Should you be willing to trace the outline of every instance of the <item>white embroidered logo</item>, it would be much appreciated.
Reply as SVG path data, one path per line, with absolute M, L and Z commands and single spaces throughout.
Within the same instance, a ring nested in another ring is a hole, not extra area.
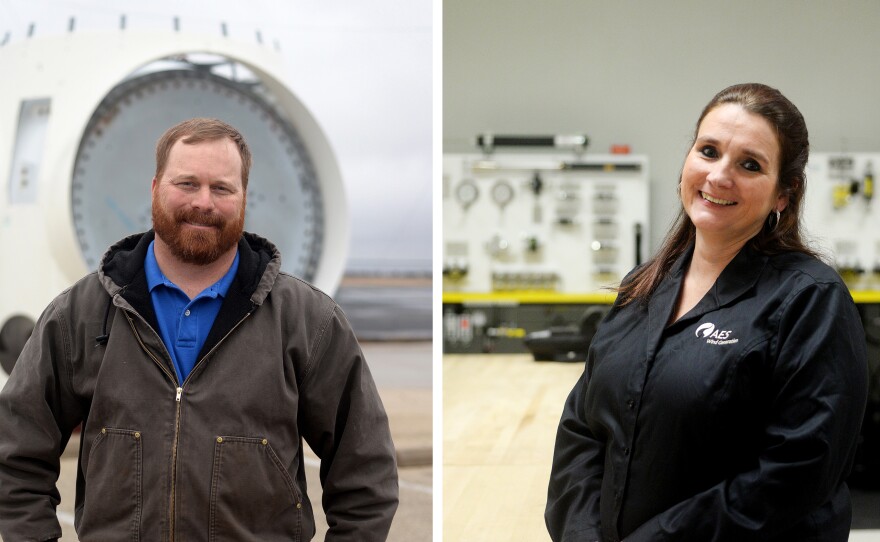
M 704 323 L 697 328 L 695 334 L 698 338 L 702 332 L 702 337 L 708 337 L 715 329 L 715 325 L 711 323 Z
M 719 345 L 734 344 L 738 342 L 738 338 L 731 338 L 732 330 L 716 330 L 716 326 L 712 323 L 708 322 L 698 326 L 695 332 L 695 336 L 706 338 L 707 344 Z

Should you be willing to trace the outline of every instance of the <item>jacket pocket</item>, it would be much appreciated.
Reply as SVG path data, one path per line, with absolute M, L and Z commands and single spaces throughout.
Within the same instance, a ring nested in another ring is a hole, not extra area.
M 82 540 L 121 540 L 140 541 L 140 535 L 143 499 L 142 490 L 142 435 L 139 431 L 106 427 L 93 439 L 85 476 L 85 492 L 80 519 L 76 528 Z
M 266 438 L 256 437 L 218 436 L 215 440 L 210 504 L 209 533 L 209 542 L 253 540 L 270 541 L 299 541 L 301 537 L 302 521 L 302 499 L 296 485 Z

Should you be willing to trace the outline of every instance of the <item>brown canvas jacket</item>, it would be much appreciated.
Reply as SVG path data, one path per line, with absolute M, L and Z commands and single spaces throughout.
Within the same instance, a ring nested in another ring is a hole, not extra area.
M 0 533 L 7 542 L 52 540 L 62 534 L 55 513 L 60 498 L 56 486 L 61 454 L 73 430 L 82 422 L 75 519 L 79 540 L 187 541 L 310 540 L 316 531 L 304 473 L 303 440 L 320 456 L 323 505 L 329 526 L 326 541 L 385 541 L 398 500 L 396 461 L 386 415 L 355 336 L 338 306 L 318 289 L 280 271 L 280 254 L 270 242 L 246 232 L 239 245 L 240 267 L 193 371 L 179 384 L 169 354 L 161 341 L 142 266 L 152 231 L 124 239 L 107 251 L 99 271 L 88 275 L 56 298 L 45 310 L 0 397 Z

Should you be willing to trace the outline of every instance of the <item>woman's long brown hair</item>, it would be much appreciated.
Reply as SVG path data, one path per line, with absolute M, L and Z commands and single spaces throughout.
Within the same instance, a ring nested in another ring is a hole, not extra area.
M 747 111 L 765 118 L 775 130 L 780 147 L 780 168 L 778 174 L 778 187 L 781 193 L 788 196 L 788 203 L 775 227 L 771 228 L 767 222 L 758 234 L 747 242 L 761 253 L 770 254 L 793 251 L 817 256 L 802 240 L 800 217 L 806 185 L 805 170 L 809 155 L 808 131 L 803 117 L 797 108 L 776 89 L 762 84 L 750 83 L 730 86 L 717 94 L 704 108 L 697 122 L 694 134 L 695 141 L 702 122 L 706 115 L 721 104 L 733 103 L 741 106 Z M 647 303 L 656 288 L 669 272 L 673 264 L 688 248 L 695 237 L 695 226 L 681 206 L 678 215 L 655 256 L 634 272 L 628 280 L 617 289 L 620 304 L 625 305 L 635 301 Z

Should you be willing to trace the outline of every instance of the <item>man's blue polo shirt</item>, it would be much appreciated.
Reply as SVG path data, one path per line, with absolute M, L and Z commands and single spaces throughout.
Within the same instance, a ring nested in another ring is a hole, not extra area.
M 160 268 L 154 254 L 154 242 L 150 242 L 144 264 L 147 282 L 158 323 L 160 335 L 170 354 L 180 383 L 184 381 L 195 365 L 197 357 L 202 348 L 237 271 L 239 260 L 238 253 L 226 274 L 217 282 L 204 290 L 192 300 L 177 286 L 165 277 Z

